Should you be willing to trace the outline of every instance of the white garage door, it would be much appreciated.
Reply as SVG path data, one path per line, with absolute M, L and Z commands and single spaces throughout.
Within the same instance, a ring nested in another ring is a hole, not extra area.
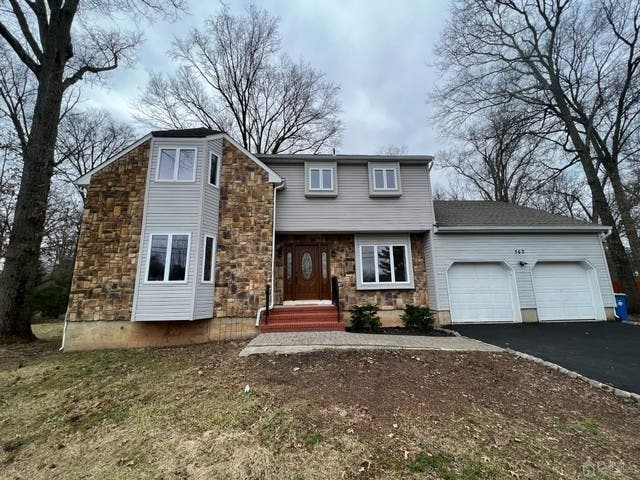
M 539 321 L 555 320 L 580 320 L 596 318 L 592 288 L 587 267 L 579 262 L 549 262 L 536 264 L 533 270 L 533 281 Z
M 514 314 L 515 310 L 510 273 L 501 263 L 456 263 L 448 270 L 450 309 L 453 323 L 484 322 L 510 322 L 515 321 Z

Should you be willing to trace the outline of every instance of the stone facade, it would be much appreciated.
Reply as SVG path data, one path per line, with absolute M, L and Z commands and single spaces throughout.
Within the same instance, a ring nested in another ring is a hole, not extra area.
M 265 305 L 265 284 L 270 283 L 273 225 L 273 185 L 268 182 L 268 173 L 225 139 L 222 159 L 219 224 L 216 259 L 216 268 L 215 317 L 255 318 L 258 309 Z
M 94 175 L 88 188 L 69 301 L 67 321 L 129 321 L 131 317 L 143 215 L 150 142 L 147 141 Z
M 356 281 L 355 252 L 354 238 L 352 234 L 320 234 L 316 235 L 276 235 L 276 284 L 274 290 L 275 299 L 276 303 L 282 303 L 283 295 L 283 279 L 284 269 L 283 246 L 288 243 L 324 243 L 328 245 L 330 253 L 330 274 L 337 277 L 340 283 L 340 290 L 341 308 L 347 310 L 355 305 L 374 304 L 378 306 L 380 310 L 403 310 L 408 304 L 427 306 L 427 298 L 426 274 L 423 254 L 424 234 L 411 234 L 411 243 L 414 283 L 415 289 L 365 290 L 356 290 Z

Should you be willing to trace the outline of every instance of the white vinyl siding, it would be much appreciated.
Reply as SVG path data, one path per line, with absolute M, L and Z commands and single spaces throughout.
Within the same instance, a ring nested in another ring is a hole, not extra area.
M 453 234 L 435 233 L 430 235 L 429 248 L 433 256 L 432 276 L 436 291 L 430 290 L 430 306 L 440 311 L 450 310 L 450 303 L 447 285 L 447 270 L 456 262 L 503 262 L 513 270 L 520 309 L 536 309 L 536 299 L 532 276 L 536 263 L 553 261 L 576 262 L 586 261 L 593 267 L 597 293 L 601 297 L 604 307 L 615 307 L 614 298 L 608 270 L 599 235 L 595 233 L 573 234 L 568 233 L 548 234 L 525 233 L 507 234 L 478 233 L 473 234 Z M 429 268 L 426 274 L 429 280 Z
M 402 184 L 403 195 L 388 197 L 373 197 L 369 195 L 370 184 L 368 176 L 368 167 L 366 163 L 354 164 L 341 163 L 337 164 L 336 188 L 339 195 L 327 198 L 305 196 L 305 168 L 303 163 L 270 163 L 271 167 L 286 180 L 286 188 L 277 192 L 276 230 L 281 233 L 324 232 L 369 232 L 373 231 L 386 232 L 415 232 L 431 230 L 433 223 L 433 214 L 429 173 L 425 164 L 400 164 L 398 181 Z
M 411 245 L 409 234 L 369 234 L 369 235 L 355 235 L 356 269 L 356 285 L 358 290 L 407 289 L 414 288 Z

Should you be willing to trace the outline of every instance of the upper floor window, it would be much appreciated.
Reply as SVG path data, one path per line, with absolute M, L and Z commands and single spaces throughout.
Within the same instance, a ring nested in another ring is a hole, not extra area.
M 401 191 L 399 173 L 400 172 L 398 163 L 369 163 L 369 190 L 370 196 L 397 196 L 401 195 Z
M 395 168 L 374 168 L 373 171 L 374 185 L 374 189 L 379 190 L 393 190 L 397 189 L 397 184 L 396 175 L 397 173 Z
M 333 190 L 333 168 L 309 168 L 309 190 Z
M 213 153 L 210 153 L 209 174 L 209 184 L 214 186 L 218 186 L 219 176 L 219 156 Z
M 189 234 L 151 234 L 150 241 L 147 277 L 147 282 L 186 282 L 186 271 L 188 260 L 189 242 L 190 238 Z
M 157 173 L 157 181 L 195 181 L 196 148 L 161 148 L 160 150 Z
M 337 168 L 335 163 L 329 162 L 305 163 L 306 178 L 305 183 L 305 194 L 308 196 L 337 196 L 336 174 Z

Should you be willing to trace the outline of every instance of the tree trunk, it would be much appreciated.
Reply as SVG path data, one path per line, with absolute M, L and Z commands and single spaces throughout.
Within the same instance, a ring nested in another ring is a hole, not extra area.
M 620 216 L 620 221 L 626 237 L 629 243 L 631 251 L 631 255 L 636 269 L 640 269 L 640 239 L 638 235 L 638 226 L 634 219 L 631 211 L 632 206 L 620 176 L 617 164 L 613 164 L 607 170 Z M 605 163 L 605 168 L 608 166 Z
M 31 329 L 32 308 L 29 296 L 37 279 L 39 264 L 40 245 L 43 237 L 49 191 L 54 168 L 54 151 L 63 95 L 63 68 L 54 61 L 48 70 L 41 73 L 29 140 L 24 151 L 24 164 L 20 189 L 17 200 L 14 220 L 4 266 L 0 280 L 0 338 L 7 339 L 34 340 L 34 336 Z
M 556 101 L 568 135 L 578 155 L 591 191 L 594 210 L 594 218 L 600 218 L 603 224 L 612 228 L 611 233 L 607 239 L 607 242 L 617 276 L 627 296 L 628 310 L 633 313 L 640 313 L 640 292 L 636 285 L 634 271 L 633 260 L 624 248 L 610 205 L 606 197 L 603 186 L 598 176 L 596 168 L 593 163 L 588 146 L 591 142 L 590 138 L 584 139 L 575 124 L 570 110 L 566 102 L 557 78 L 553 76 L 550 89 Z

